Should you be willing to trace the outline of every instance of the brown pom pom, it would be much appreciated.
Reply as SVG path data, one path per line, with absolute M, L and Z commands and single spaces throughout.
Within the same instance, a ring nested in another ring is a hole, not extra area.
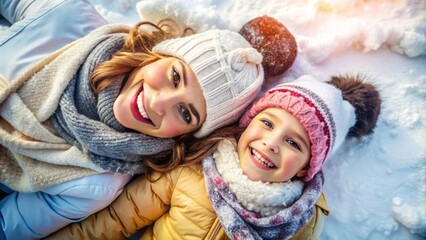
M 359 137 L 373 133 L 377 121 L 381 110 L 381 100 L 379 92 L 374 85 L 364 82 L 364 78 L 358 75 L 354 77 L 348 76 L 335 76 L 328 82 L 340 89 L 341 89 L 343 98 L 351 104 L 355 108 L 356 122 L 354 126 L 348 131 L 348 137 Z
M 283 24 L 274 18 L 266 16 L 258 17 L 248 22 L 240 29 L 239 33 L 256 49 L 263 55 L 262 65 L 265 71 L 265 79 L 282 74 L 292 66 L 297 55 L 297 44 L 294 37 Z

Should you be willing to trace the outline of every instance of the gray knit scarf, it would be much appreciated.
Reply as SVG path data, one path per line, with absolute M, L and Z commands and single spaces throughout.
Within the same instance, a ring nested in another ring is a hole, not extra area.
M 89 83 L 90 77 L 94 69 L 101 63 L 111 58 L 114 53 L 122 48 L 124 41 L 125 34 L 114 34 L 101 43 L 92 51 L 71 80 L 60 99 L 59 106 L 52 117 L 53 124 L 61 136 L 69 142 L 88 154 L 93 162 L 106 170 L 111 172 L 137 174 L 143 173 L 145 169 L 144 156 L 161 153 L 164 154 L 164 151 L 171 150 L 174 144 L 173 139 L 163 139 L 149 136 L 127 129 L 118 122 L 113 113 L 113 104 L 118 95 L 125 80 L 125 76 L 119 79 L 105 89 L 97 96 L 91 91 Z
M 318 172 L 311 181 L 307 182 L 301 196 L 292 204 L 288 206 L 283 206 L 277 213 L 267 216 L 263 216 L 255 212 L 247 210 L 238 200 L 226 181 L 219 173 L 216 166 L 216 160 L 211 156 L 202 161 L 206 187 L 212 204 L 228 236 L 232 239 L 289 239 L 307 224 L 313 215 L 316 201 L 320 196 L 323 184 L 323 176 L 322 172 Z

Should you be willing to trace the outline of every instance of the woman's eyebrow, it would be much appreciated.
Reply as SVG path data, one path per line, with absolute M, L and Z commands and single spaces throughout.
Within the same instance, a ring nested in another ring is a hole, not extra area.
M 183 79 L 184 85 L 185 86 L 187 85 L 187 81 L 186 70 L 185 66 L 180 59 L 179 61 L 178 59 L 178 63 L 180 64 L 182 71 L 183 75 Z
M 193 104 L 190 103 L 189 106 L 191 112 L 195 117 L 197 121 L 196 125 L 198 126 L 200 122 L 200 115 L 198 111 Z M 187 78 L 186 69 L 183 63 L 180 60 L 178 61 L 181 67 L 183 74 L 183 81 L 185 87 L 187 84 Z
M 197 120 L 197 121 L 196 125 L 198 126 L 200 122 L 200 115 L 196 108 L 195 108 L 193 104 L 189 104 L 189 106 L 190 110 Z

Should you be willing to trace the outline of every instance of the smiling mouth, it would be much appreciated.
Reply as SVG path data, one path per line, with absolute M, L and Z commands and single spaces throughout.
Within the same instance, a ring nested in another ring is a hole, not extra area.
M 276 166 L 272 163 L 261 156 L 261 154 L 254 149 L 250 147 L 250 151 L 255 160 L 259 163 L 266 167 L 271 168 L 276 168 Z
M 147 114 L 143 104 L 143 95 L 142 91 L 141 91 L 138 96 L 137 99 L 137 105 L 139 112 L 142 116 L 144 118 L 147 120 L 151 120 L 150 119 Z
M 135 118 L 140 121 L 146 123 L 153 125 L 154 125 L 150 118 L 149 117 L 145 109 L 144 104 L 143 98 L 144 92 L 143 93 L 143 89 L 142 85 L 137 94 L 133 99 L 133 104 L 131 104 L 132 108 L 132 112 Z

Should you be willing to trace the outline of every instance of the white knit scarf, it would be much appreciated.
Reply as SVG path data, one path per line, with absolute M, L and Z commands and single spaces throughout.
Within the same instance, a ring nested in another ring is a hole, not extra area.
M 298 180 L 279 183 L 274 183 L 257 181 L 253 181 L 243 174 L 242 169 L 240 168 L 238 155 L 233 144 L 230 141 L 226 140 L 219 145 L 218 149 L 213 155 L 218 171 L 235 195 L 239 203 L 245 207 L 248 210 L 256 212 L 264 216 L 270 216 L 275 214 L 283 208 L 291 205 L 301 196 L 304 185 L 302 181 Z

